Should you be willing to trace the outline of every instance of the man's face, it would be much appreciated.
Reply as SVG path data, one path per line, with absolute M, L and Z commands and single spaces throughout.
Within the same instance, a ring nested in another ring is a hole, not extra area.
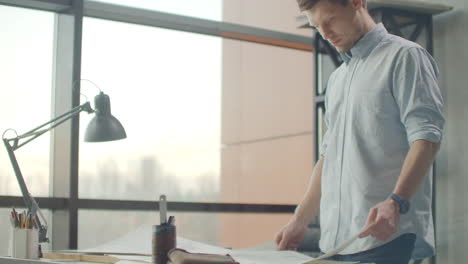
M 345 6 L 338 3 L 334 3 L 324 0 L 316 4 L 313 8 L 306 11 L 305 12 L 309 20 L 310 25 L 314 27 L 319 31 L 323 38 L 327 40 L 341 53 L 348 52 L 360 37 L 359 31 L 357 25 L 357 13 L 351 1 Z

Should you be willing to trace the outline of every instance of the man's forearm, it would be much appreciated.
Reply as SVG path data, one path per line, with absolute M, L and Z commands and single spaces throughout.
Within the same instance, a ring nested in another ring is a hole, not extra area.
M 428 170 L 433 162 L 436 154 L 440 147 L 440 143 L 434 143 L 424 140 L 417 140 L 412 144 L 404 162 L 402 169 L 393 193 L 394 193 L 408 200 L 410 200 L 417 191 L 419 187 L 423 182 Z
M 323 163 L 324 157 L 322 156 L 316 164 L 314 168 L 310 179 L 308 185 L 307 190 L 301 202 L 298 206 L 296 210 L 295 215 L 296 220 L 304 225 L 308 225 L 312 220 L 318 213 L 320 205 L 321 189 L 321 179 Z

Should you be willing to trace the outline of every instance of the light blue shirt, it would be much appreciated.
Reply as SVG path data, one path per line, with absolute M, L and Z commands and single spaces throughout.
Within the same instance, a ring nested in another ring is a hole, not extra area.
M 322 177 L 320 216 L 321 234 L 320 247 L 322 251 L 327 252 L 360 232 L 365 225 L 370 208 L 387 199 L 394 188 L 411 144 L 416 140 L 425 140 L 436 143 L 441 141 L 444 122 L 442 97 L 437 83 L 438 69 L 432 57 L 421 47 L 417 44 L 388 33 L 382 24 L 378 24 L 374 29 L 357 42 L 348 54 L 341 54 L 344 62 L 331 76 L 328 83 L 325 101 L 326 106 L 325 121 L 327 127 L 320 153 L 324 158 Z M 434 254 L 434 232 L 431 207 L 432 197 L 432 167 L 424 182 L 412 199 L 410 211 L 401 217 L 399 230 L 389 241 L 404 233 L 415 233 L 418 239 L 415 252 L 418 258 Z M 378 240 L 370 236 L 354 242 L 340 254 L 351 254 L 374 248 L 388 242 Z

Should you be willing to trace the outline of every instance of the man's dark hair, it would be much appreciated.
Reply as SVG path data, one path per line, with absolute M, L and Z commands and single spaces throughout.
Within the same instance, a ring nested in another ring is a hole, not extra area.
M 346 6 L 350 0 L 297 0 L 298 6 L 299 4 L 300 11 L 303 11 L 311 9 L 315 5 L 319 2 L 322 1 L 328 1 L 333 3 L 340 4 Z M 364 7 L 366 7 L 366 0 L 363 0 Z

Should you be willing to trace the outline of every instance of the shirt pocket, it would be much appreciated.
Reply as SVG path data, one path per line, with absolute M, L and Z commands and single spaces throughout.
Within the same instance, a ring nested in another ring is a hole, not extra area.
M 375 89 L 371 88 L 361 90 L 353 94 L 352 108 L 355 120 L 358 120 L 362 124 L 363 132 L 372 133 L 380 133 L 379 129 L 383 129 L 387 123 L 391 120 L 399 119 L 398 109 L 392 94 L 384 87 L 375 87 Z
M 378 87 L 375 89 L 363 89 L 363 91 L 358 92 L 356 100 L 360 102 L 362 107 L 361 110 L 364 111 L 370 115 L 375 116 L 375 119 L 379 120 L 383 118 L 390 118 L 395 115 L 395 111 L 396 103 L 393 96 L 390 92 L 386 87 Z

